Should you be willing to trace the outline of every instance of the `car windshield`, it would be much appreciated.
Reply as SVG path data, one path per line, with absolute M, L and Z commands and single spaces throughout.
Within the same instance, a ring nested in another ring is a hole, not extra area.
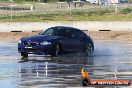
M 43 35 L 52 35 L 57 36 L 58 35 L 58 31 L 56 29 L 50 28 L 38 34 Z
M 43 35 L 48 35 L 61 36 L 68 36 L 68 30 L 61 28 L 50 28 L 38 34 Z

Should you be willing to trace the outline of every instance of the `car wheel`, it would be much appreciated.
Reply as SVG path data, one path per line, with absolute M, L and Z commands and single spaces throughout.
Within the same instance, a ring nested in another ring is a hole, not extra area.
M 60 48 L 59 44 L 55 44 L 57 45 L 54 45 L 52 52 L 52 56 L 55 57 L 57 57 L 58 56 L 60 52 Z
M 85 54 L 87 55 L 91 55 L 93 51 L 93 45 L 90 43 L 89 42 L 86 46 Z
M 21 56 L 26 57 L 28 57 L 28 54 L 26 53 L 21 53 Z

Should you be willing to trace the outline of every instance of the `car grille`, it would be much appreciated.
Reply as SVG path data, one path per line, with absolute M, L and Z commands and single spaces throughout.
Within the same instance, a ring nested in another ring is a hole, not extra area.
M 34 46 L 38 45 L 38 42 L 23 42 L 23 45 L 28 46 Z
M 30 52 L 41 52 L 41 50 L 35 49 L 25 49 L 25 51 Z
M 19 48 L 18 49 L 19 51 L 30 52 L 47 52 L 49 50 L 45 50 L 33 49 L 23 48 L 25 49 Z

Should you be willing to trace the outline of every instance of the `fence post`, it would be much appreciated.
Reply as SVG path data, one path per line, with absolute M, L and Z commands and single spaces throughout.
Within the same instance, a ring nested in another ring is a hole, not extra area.
M 34 8 L 35 7 L 31 5 L 30 10 L 33 10 Z
M 11 21 L 13 18 L 13 7 L 18 6 L 16 5 L 10 5 L 11 11 L 10 15 L 11 13 Z
M 117 15 L 118 11 L 118 4 L 115 4 L 115 12 Z

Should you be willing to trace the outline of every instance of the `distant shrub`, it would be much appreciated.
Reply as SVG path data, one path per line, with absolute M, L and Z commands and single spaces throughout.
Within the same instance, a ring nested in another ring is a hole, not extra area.
M 12 0 L 18 3 L 26 1 L 24 0 Z
M 113 11 L 106 9 L 104 10 L 98 10 L 94 12 L 96 16 L 97 15 L 103 15 L 107 13 L 111 13 Z
M 89 15 L 87 16 L 96 15 L 102 15 L 107 13 L 111 13 L 112 11 L 107 9 L 105 10 L 101 10 L 89 11 L 75 11 L 74 10 L 73 15 L 86 15 L 84 16 Z
M 121 13 L 126 14 L 131 13 L 132 9 L 128 8 L 124 8 L 126 9 L 122 9 Z

